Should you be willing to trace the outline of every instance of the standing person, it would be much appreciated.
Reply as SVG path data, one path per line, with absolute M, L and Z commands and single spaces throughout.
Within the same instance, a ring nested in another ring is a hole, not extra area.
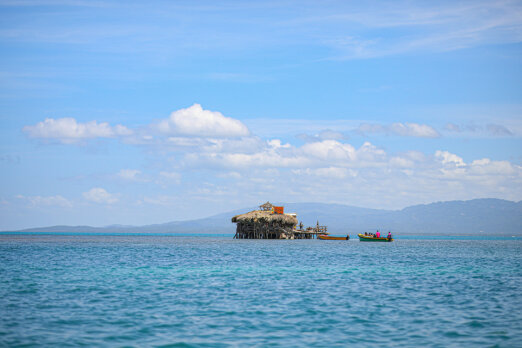
M 390 242 L 392 238 L 392 235 L 390 231 L 389 232 L 387 237 Z
M 380 233 L 377 229 L 376 236 L 378 238 L 380 238 Z

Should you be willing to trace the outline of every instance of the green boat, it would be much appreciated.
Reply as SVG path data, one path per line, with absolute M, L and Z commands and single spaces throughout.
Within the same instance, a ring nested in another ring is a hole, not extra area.
M 358 234 L 360 241 L 367 242 L 392 242 L 393 240 L 393 238 L 389 239 L 386 237 L 379 237 L 379 238 L 368 235 Z

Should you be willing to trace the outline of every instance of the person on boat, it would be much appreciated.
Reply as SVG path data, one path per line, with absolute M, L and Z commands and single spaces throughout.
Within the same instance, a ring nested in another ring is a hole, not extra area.
M 392 235 L 390 231 L 389 232 L 387 238 L 390 242 L 392 238 Z
M 376 236 L 376 238 L 380 238 L 380 233 L 377 229 Z

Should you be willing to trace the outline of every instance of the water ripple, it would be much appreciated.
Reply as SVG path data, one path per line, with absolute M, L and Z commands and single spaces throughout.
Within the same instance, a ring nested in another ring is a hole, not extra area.
M 301 346 L 328 347 L 403 347 L 522 346 L 522 241 L 482 240 L 398 240 L 391 244 L 371 244 L 358 242 L 288 241 L 254 241 L 219 238 L 101 236 L 0 236 L 0 309 L 0 346 L 73 346 L 84 345 L 184 347 Z

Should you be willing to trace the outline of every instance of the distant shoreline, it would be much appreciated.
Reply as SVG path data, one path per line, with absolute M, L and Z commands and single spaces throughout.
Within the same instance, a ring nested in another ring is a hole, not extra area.
M 45 236 L 94 237 L 154 237 L 184 237 L 207 238 L 233 238 L 234 233 L 217 233 L 213 234 L 209 233 L 148 233 L 129 232 L 127 233 L 81 232 L 17 232 L 1 231 L 0 238 L 10 236 L 35 236 L 33 237 Z M 413 234 L 405 233 L 403 234 L 395 234 L 393 239 L 400 240 L 428 240 L 432 239 L 439 240 L 522 240 L 522 235 L 509 235 L 503 234 L 499 235 L 483 234 L 434 234 Z M 354 237 L 353 242 L 358 240 Z
M 395 235 L 480 235 L 503 236 L 522 235 L 522 202 L 514 202 L 503 200 L 486 198 L 467 201 L 451 201 L 412 206 L 396 211 L 377 210 L 336 204 L 314 203 L 282 203 L 287 210 L 297 213 L 297 219 L 305 225 L 314 226 L 319 222 L 327 227 L 331 235 L 355 235 L 359 233 L 380 231 L 386 233 L 390 231 Z M 175 234 L 192 235 L 196 234 L 227 235 L 237 230 L 231 221 L 231 217 L 253 209 L 245 209 L 226 212 L 212 216 L 195 220 L 177 221 L 139 226 L 122 224 L 105 226 L 71 225 L 38 226 L 24 229 L 19 229 L 12 226 L 4 226 L 0 232 L 57 233 L 125 234 Z

